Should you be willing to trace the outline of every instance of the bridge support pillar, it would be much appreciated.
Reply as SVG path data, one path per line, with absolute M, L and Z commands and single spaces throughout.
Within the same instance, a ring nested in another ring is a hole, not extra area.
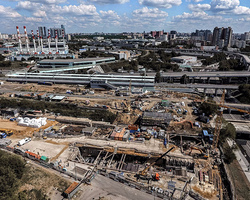
M 219 95 L 218 94 L 218 89 L 215 89 L 215 96 Z
M 207 78 L 207 83 L 210 84 L 210 77 Z
M 229 89 L 227 89 L 226 95 L 229 96 L 231 96 L 231 90 Z
M 229 108 L 227 109 L 229 114 L 231 114 L 231 109 Z
M 204 88 L 204 94 L 206 94 L 207 88 Z
M 228 83 L 231 83 L 232 79 L 230 76 L 228 79 Z

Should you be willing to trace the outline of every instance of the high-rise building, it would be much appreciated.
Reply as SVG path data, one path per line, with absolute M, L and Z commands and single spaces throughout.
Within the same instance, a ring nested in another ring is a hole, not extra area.
M 213 31 L 212 44 L 212 45 L 216 45 L 220 47 L 220 48 L 227 47 L 231 47 L 232 33 L 233 32 L 231 27 L 226 28 L 222 27 L 222 28 L 215 27 Z
M 38 27 L 39 35 L 40 37 L 47 38 L 47 34 L 48 36 L 47 31 L 46 27 Z
M 245 41 L 246 41 L 250 40 L 250 32 L 245 32 L 245 33 L 241 35 L 241 39 Z
M 64 35 L 66 35 L 65 29 L 64 25 L 61 25 L 61 28 L 50 28 L 51 37 L 54 38 L 55 38 L 56 34 L 56 30 L 57 32 L 57 34 L 58 38 L 62 38 L 63 36 L 63 32 L 64 30 Z
M 173 30 L 171 32 L 170 30 L 169 39 L 171 40 L 175 40 L 176 38 L 177 32 Z
M 152 37 L 157 38 L 159 38 L 162 34 L 163 36 L 164 31 L 151 31 L 151 33 Z

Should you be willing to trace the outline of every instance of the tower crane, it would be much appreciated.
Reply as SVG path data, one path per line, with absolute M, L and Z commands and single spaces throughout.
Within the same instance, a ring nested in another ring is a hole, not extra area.
M 210 102 L 208 101 L 202 101 L 210 104 L 213 104 L 219 106 L 221 109 L 218 111 L 215 125 L 215 128 L 213 142 L 212 147 L 213 145 L 213 149 L 216 149 L 218 144 L 219 136 L 222 124 L 222 118 L 223 112 L 222 108 L 226 108 L 239 111 L 240 112 L 250 114 L 250 111 L 237 108 L 225 105 L 224 106 L 225 96 L 225 90 L 224 88 L 221 99 L 219 104 Z

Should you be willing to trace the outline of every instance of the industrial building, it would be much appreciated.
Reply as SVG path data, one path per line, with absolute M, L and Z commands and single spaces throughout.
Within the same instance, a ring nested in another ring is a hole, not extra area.
M 32 42 L 29 41 L 28 34 L 26 30 L 26 26 L 23 27 L 24 29 L 25 42 L 23 44 L 22 40 L 18 25 L 16 26 L 18 42 L 18 47 L 17 51 L 13 52 L 12 55 L 12 60 L 21 60 L 22 58 L 27 60 L 28 58 L 32 56 L 43 55 L 47 55 L 51 57 L 53 55 L 63 55 L 68 54 L 68 47 L 66 44 L 65 40 L 64 29 L 59 29 L 63 31 L 59 32 L 56 29 L 51 36 L 51 31 L 49 28 L 47 38 L 44 38 L 47 34 L 45 27 L 39 27 L 39 30 L 37 30 L 37 34 L 35 37 L 33 30 L 31 31 L 32 37 Z M 63 40 L 59 42 L 59 37 L 61 36 Z
M 129 86 L 131 83 L 131 86 L 140 87 L 154 87 L 154 76 L 147 76 L 125 75 L 103 74 L 64 74 L 42 73 L 19 73 L 17 74 L 13 74 L 5 75 L 8 77 L 6 81 L 15 82 L 30 82 L 34 83 L 43 82 L 49 82 L 57 84 L 74 84 L 87 85 L 92 81 L 94 80 L 99 81 L 104 81 L 115 86 Z

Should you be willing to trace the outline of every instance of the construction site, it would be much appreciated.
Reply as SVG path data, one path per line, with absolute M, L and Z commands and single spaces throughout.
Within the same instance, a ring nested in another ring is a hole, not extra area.
M 66 97 L 60 99 L 60 103 L 73 104 L 79 109 L 85 108 L 90 112 L 100 111 L 113 113 L 116 117 L 112 122 L 98 121 L 89 118 L 62 116 L 58 113 L 44 112 L 38 110 L 20 111 L 9 110 L 2 112 L 2 119 L 0 120 L 1 132 L 7 134 L 0 139 L 1 147 L 19 154 L 35 161 L 42 165 L 58 171 L 76 181 L 62 194 L 67 198 L 86 198 L 85 189 L 96 184 L 95 180 L 110 178 L 111 187 L 119 182 L 126 187 L 140 191 L 141 197 L 123 197 L 126 199 L 231 199 L 233 195 L 230 188 L 225 181 L 228 177 L 224 173 L 224 162 L 221 158 L 222 150 L 218 145 L 223 113 L 220 108 L 214 116 L 205 116 L 196 114 L 200 104 L 207 100 L 196 94 L 188 94 L 164 90 L 155 91 L 144 94 L 132 94 L 131 88 L 128 88 L 128 96 L 116 96 L 117 91 L 95 90 L 67 85 L 53 86 L 42 86 L 34 84 L 21 84 L 7 83 L 0 87 L 4 91 L 1 96 L 2 98 L 19 100 L 24 98 L 27 93 L 31 94 L 28 99 L 32 102 L 46 102 L 46 96 L 52 95 Z M 18 125 L 17 117 L 27 117 L 31 118 L 46 117 L 47 123 L 39 128 Z M 216 106 L 230 108 L 224 105 L 225 91 Z M 32 138 L 23 144 L 19 141 L 27 137 Z M 101 190 L 99 197 L 103 195 L 115 199 L 102 191 Z M 46 93 L 39 98 L 38 94 Z M 8 88 L 12 88 L 12 92 L 8 92 Z M 249 112 L 242 110 L 237 109 L 241 112 Z

